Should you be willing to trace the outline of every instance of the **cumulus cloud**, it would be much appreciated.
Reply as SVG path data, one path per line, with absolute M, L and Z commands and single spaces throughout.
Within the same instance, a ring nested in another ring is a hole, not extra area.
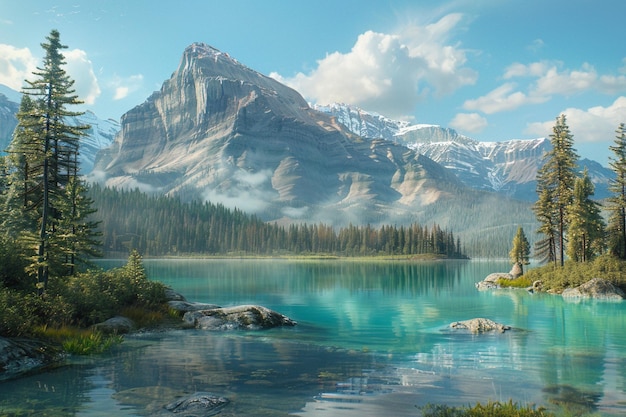
M 28 48 L 17 48 L 13 46 L 4 44 L 0 44 L 0 83 L 18 91 L 24 87 L 24 80 L 33 78 L 33 72 L 37 71 L 37 67 L 41 65 L 40 58 L 34 56 Z M 87 104 L 93 104 L 100 93 L 98 82 L 93 70 L 92 63 L 88 58 L 86 52 L 78 49 L 64 52 L 66 63 L 65 69 L 69 76 L 75 81 L 74 88 L 79 98 Z
M 528 64 L 515 63 L 508 67 L 503 78 L 508 79 L 515 77 L 529 76 L 538 78 L 533 86 L 533 93 L 537 95 L 555 95 L 555 94 L 567 96 L 586 91 L 595 91 L 607 94 L 620 94 L 626 91 L 626 75 L 600 75 L 592 65 L 585 63 L 578 69 L 560 69 L 562 63 L 538 62 Z
M 486 95 L 478 98 L 465 101 L 463 108 L 467 110 L 477 110 L 487 114 L 491 114 L 504 111 L 508 111 L 516 109 L 521 106 L 529 104 L 535 104 L 547 101 L 548 97 L 536 95 L 528 95 L 520 91 L 515 91 L 516 87 L 516 83 L 505 83 L 490 92 Z
M 601 106 L 597 106 L 586 109 L 570 108 L 560 112 L 566 115 L 567 123 L 576 142 L 587 143 L 611 141 L 615 136 L 615 131 L 619 124 L 624 122 L 624 116 L 626 113 L 626 96 L 620 96 L 610 105 L 606 107 Z M 540 122 L 529 124 L 525 133 L 542 136 L 547 136 L 552 133 L 552 128 L 555 123 L 555 119 L 550 121 Z
M 64 53 L 66 61 L 66 71 L 71 78 L 75 81 L 74 86 L 76 93 L 82 101 L 89 105 L 93 104 L 100 95 L 101 92 L 97 78 L 93 70 L 92 62 L 89 60 L 85 51 L 79 49 L 75 49 Z
M 126 98 L 130 94 L 138 90 L 142 87 L 144 78 L 142 74 L 137 74 L 127 77 L 123 77 L 115 76 L 113 80 L 109 84 L 114 91 L 113 98 L 115 100 L 120 100 Z
M 0 84 L 3 84 L 17 91 L 21 90 L 24 85 L 24 80 L 28 78 L 36 68 L 39 60 L 34 56 L 28 48 L 17 48 L 13 46 L 4 44 L 0 44 Z
M 486 119 L 477 113 L 458 113 L 453 119 L 450 123 L 450 126 L 458 130 L 471 133 L 476 133 L 480 132 L 486 128 L 488 123 Z
M 535 79 L 523 89 L 519 89 L 516 82 L 508 81 L 485 95 L 475 99 L 467 100 L 462 107 L 467 110 L 480 111 L 487 114 L 513 110 L 525 105 L 542 103 L 548 101 L 554 96 L 570 96 L 588 91 L 611 95 L 626 93 L 626 75 L 600 75 L 591 64 L 584 64 L 578 69 L 561 69 L 562 64 L 558 62 L 541 61 L 528 64 L 515 63 L 506 68 L 502 79 L 509 80 L 521 78 L 530 78 Z
M 270 75 L 297 90 L 307 98 L 319 104 L 328 104 L 334 102 L 344 102 L 396 118 L 405 118 L 425 96 L 449 94 L 464 85 L 473 84 L 477 77 L 476 72 L 466 67 L 466 53 L 457 45 L 450 45 L 448 39 L 461 18 L 460 14 L 451 14 L 430 25 L 406 27 L 394 35 L 369 31 L 360 35 L 351 50 L 347 53 L 335 52 L 318 61 L 316 68 L 307 74 L 299 73 L 292 77 L 284 77 L 276 73 Z

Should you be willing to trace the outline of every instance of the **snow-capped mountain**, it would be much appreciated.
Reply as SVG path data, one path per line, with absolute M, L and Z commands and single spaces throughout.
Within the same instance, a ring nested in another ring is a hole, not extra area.
M 334 104 L 325 106 L 314 106 L 317 110 L 332 115 L 338 121 L 355 133 L 368 138 L 384 138 L 404 145 L 430 158 L 455 172 L 458 178 L 467 185 L 477 189 L 498 192 L 515 198 L 533 201 L 536 197 L 535 187 L 537 170 L 541 166 L 543 154 L 552 148 L 548 139 L 542 138 L 526 140 L 516 139 L 497 142 L 481 142 L 457 133 L 454 129 L 446 128 L 437 125 L 411 124 L 404 121 L 395 121 L 375 113 L 371 113 L 350 105 L 342 104 Z M 581 172 L 585 166 L 596 187 L 596 199 L 608 196 L 608 181 L 613 175 L 612 171 L 591 160 L 583 159 L 579 163 Z
M 90 173 L 93 168 L 97 153 L 102 149 L 106 148 L 111 145 L 116 135 L 120 130 L 120 123 L 112 119 L 100 119 L 92 111 L 86 111 L 83 115 L 70 119 L 69 123 L 73 125 L 89 125 L 92 127 L 84 133 L 88 134 L 80 140 L 80 155 L 81 173 L 86 174 Z
M 86 111 L 82 116 L 69 118 L 68 123 L 75 126 L 80 125 L 90 125 L 92 128 L 87 131 L 87 135 L 81 139 L 80 155 L 81 173 L 86 174 L 92 170 L 96 154 L 99 150 L 108 147 L 113 141 L 115 136 L 120 129 L 120 123 L 111 119 L 100 119 L 92 111 Z M 12 138 L 13 132 L 17 124 L 16 115 L 19 109 L 20 93 L 14 91 L 5 86 L 0 85 L 0 153 L 8 148 Z
M 12 101 L 4 94 L 0 92 L 0 154 L 6 149 L 10 141 L 13 132 L 17 123 L 16 114 L 18 110 L 19 106 L 16 102 Z

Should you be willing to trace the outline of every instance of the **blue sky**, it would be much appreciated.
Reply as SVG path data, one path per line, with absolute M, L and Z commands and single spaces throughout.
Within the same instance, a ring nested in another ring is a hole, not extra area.
M 19 90 L 44 55 L 40 46 L 52 28 L 59 30 L 66 49 L 67 68 L 86 107 L 102 118 L 117 118 L 155 92 L 177 67 L 184 48 L 194 42 L 203 42 L 222 50 L 247 66 L 296 88 L 308 101 L 324 104 L 335 101 L 347 103 L 394 118 L 445 126 L 482 141 L 533 138 L 549 135 L 557 115 L 565 113 L 580 156 L 595 159 L 605 166 L 618 124 L 626 120 L 626 2 L 622 0 L 378 0 L 261 1 L 225 0 L 148 1 L 140 0 L 74 0 L 70 1 L 0 0 L 0 83 Z

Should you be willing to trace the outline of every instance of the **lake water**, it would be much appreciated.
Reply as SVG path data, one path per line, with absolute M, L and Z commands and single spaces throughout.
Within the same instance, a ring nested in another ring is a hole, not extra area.
M 492 272 L 509 270 L 506 261 L 389 262 L 258 260 L 145 260 L 148 275 L 173 287 L 189 300 L 223 305 L 260 304 L 280 312 L 299 322 L 297 327 L 255 332 L 218 333 L 188 330 L 127 336 L 124 343 L 106 356 L 72 359 L 67 366 L 0 384 L 0 415 L 99 416 L 130 416 L 163 415 L 163 406 L 179 396 L 205 390 L 231 399 L 219 416 L 420 416 L 418 407 L 427 404 L 467 405 L 492 400 L 541 405 L 556 409 L 564 405 L 605 415 L 626 415 L 626 302 L 566 302 L 559 296 L 529 294 L 522 290 L 477 291 L 473 284 Z M 475 335 L 451 331 L 449 323 L 482 316 L 515 328 L 507 333 Z

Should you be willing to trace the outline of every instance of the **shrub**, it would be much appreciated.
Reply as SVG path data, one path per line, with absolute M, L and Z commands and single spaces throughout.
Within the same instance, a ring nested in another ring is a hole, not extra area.
M 558 267 L 551 264 L 536 268 L 531 269 L 524 275 L 532 282 L 538 280 L 542 281 L 544 289 L 550 289 L 559 292 L 566 288 L 578 286 L 594 278 L 601 278 L 609 281 L 622 289 L 626 289 L 626 262 L 617 259 L 609 255 L 604 255 L 597 258 L 592 262 L 582 262 L 566 261 L 563 267 Z
M 498 279 L 497 283 L 499 286 L 504 288 L 508 287 L 513 288 L 526 288 L 532 286 L 532 282 L 527 276 L 521 276 L 515 279 L 510 279 L 502 278 Z
M 478 403 L 472 407 L 452 407 L 445 405 L 428 405 L 421 408 L 423 417 L 551 417 L 555 414 L 547 412 L 544 408 L 540 407 L 537 410 L 530 406 L 521 406 L 509 400 L 507 403 L 495 402 L 490 402 L 485 405 Z
M 34 294 L 24 294 L 20 292 L 4 288 L 0 288 L 0 335 L 5 336 L 22 336 L 31 334 L 33 328 L 41 324 L 41 318 L 37 311 L 41 309 L 38 305 L 44 302 Z

